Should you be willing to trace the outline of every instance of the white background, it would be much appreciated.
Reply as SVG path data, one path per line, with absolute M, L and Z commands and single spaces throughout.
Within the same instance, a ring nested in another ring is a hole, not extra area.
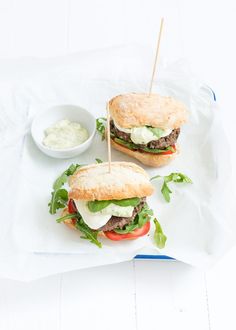
M 77 271 L 55 276 L 29 283 L 21 283 L 8 280 L 0 280 L 0 330 L 23 330 L 122 329 L 157 329 L 206 330 L 236 329 L 235 310 L 235 302 L 236 288 L 235 284 L 236 272 L 235 265 L 236 249 L 232 249 L 213 269 L 205 273 L 178 262 L 138 260 L 89 270 Z M 188 58 L 194 72 L 204 81 L 214 89 L 224 115 L 224 123 L 234 148 L 235 114 L 233 98 L 234 97 L 235 57 L 236 3 L 232 0 L 217 1 L 157 0 L 32 0 L 0 0 L 0 57 L 37 56 L 49 56 L 62 55 L 72 52 L 130 43 L 143 44 L 154 49 L 161 15 L 165 16 L 165 27 L 161 51 L 163 59 L 172 60 L 181 57 Z M 234 156 L 232 164 L 235 168 L 236 160 Z

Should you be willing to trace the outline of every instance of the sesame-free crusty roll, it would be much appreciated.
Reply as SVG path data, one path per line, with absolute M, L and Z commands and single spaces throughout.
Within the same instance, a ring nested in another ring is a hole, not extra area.
M 92 201 L 94 200 L 129 199 L 127 198 L 150 196 L 153 192 L 154 189 L 149 180 L 148 174 L 140 167 L 134 163 L 126 162 L 111 162 L 111 174 L 108 170 L 108 163 L 94 164 L 82 167 L 72 176 L 70 178 L 69 183 L 71 190 L 69 193 L 69 198 L 76 200 L 88 200 Z
M 187 109 L 183 103 L 169 96 L 163 96 L 156 94 L 151 94 L 151 95 L 143 93 L 131 93 L 116 96 L 109 101 L 109 108 L 112 119 L 121 127 L 128 128 L 144 126 L 150 126 L 165 129 L 174 129 L 178 128 L 186 122 L 187 118 Z
M 181 126 L 187 121 L 188 111 L 183 103 L 169 96 L 162 96 L 157 94 L 131 93 L 116 96 L 109 101 L 110 120 L 110 124 L 111 143 L 114 148 L 138 160 L 145 165 L 153 167 L 160 167 L 166 165 L 176 157 L 179 153 L 179 149 L 177 142 L 181 130 Z

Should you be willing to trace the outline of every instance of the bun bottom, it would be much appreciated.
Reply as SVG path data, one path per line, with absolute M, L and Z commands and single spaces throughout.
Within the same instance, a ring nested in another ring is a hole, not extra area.
M 111 144 L 115 149 L 124 153 L 138 160 L 143 164 L 152 167 L 160 167 L 169 164 L 176 156 L 179 152 L 179 148 L 177 144 L 176 146 L 176 150 L 177 151 L 172 154 L 163 155 L 159 154 L 153 154 L 146 152 L 141 152 L 137 150 L 132 150 L 125 147 L 117 143 L 111 139 Z

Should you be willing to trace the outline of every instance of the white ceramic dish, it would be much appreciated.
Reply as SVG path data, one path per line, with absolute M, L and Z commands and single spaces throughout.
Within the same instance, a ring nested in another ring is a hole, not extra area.
M 71 158 L 76 156 L 82 153 L 89 148 L 91 144 L 96 131 L 96 121 L 94 116 L 86 110 L 78 106 L 72 105 L 58 105 L 46 109 L 34 118 L 31 127 L 31 133 L 34 140 L 39 149 L 44 153 L 49 156 L 55 158 Z M 65 149 L 53 149 L 45 146 L 42 142 L 44 137 L 44 133 L 45 129 L 56 123 L 58 121 L 63 119 L 67 119 L 71 121 L 79 122 L 81 125 L 87 129 L 89 134 L 89 138 L 84 142 L 76 147 Z

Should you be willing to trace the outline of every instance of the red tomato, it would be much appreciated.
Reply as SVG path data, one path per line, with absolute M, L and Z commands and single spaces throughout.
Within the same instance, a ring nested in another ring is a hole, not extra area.
M 150 221 L 143 226 L 143 227 L 135 229 L 135 230 L 130 233 L 124 234 L 119 234 L 114 231 L 108 231 L 104 232 L 105 236 L 111 240 L 117 241 L 121 240 L 130 239 L 137 239 L 137 238 L 145 235 L 149 232 L 150 228 Z
M 175 150 L 173 151 L 169 150 L 161 153 L 161 155 L 174 154 L 172 153 L 176 152 L 176 146 L 174 145 L 170 146 Z
M 68 210 L 69 214 L 77 213 L 77 208 L 73 199 L 70 199 L 68 203 Z M 72 218 L 71 220 L 74 225 L 76 223 L 76 219 Z
M 70 199 L 68 203 L 68 211 L 70 214 L 77 213 L 77 208 L 73 199 Z

